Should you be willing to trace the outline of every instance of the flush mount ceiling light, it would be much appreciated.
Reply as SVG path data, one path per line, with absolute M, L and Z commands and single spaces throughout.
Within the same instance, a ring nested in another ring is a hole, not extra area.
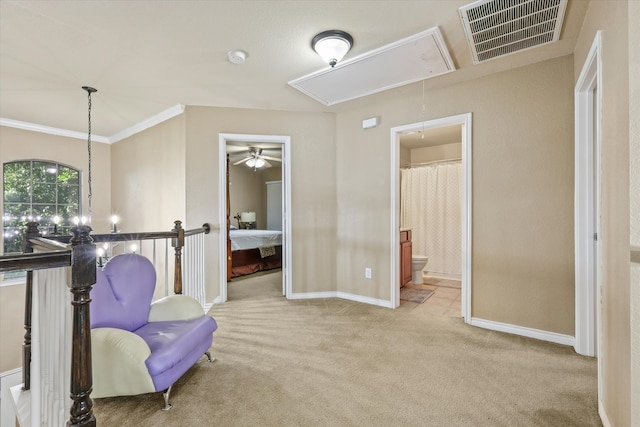
M 353 40 L 352 36 L 345 32 L 340 30 L 328 30 L 318 34 L 312 39 L 311 46 L 331 67 L 334 67 L 345 55 L 351 48 L 353 44 Z

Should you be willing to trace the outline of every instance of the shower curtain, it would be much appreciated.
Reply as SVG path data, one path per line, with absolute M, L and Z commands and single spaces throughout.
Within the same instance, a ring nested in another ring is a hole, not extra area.
M 433 275 L 459 279 L 461 274 L 461 256 L 462 248 L 461 237 L 462 231 L 461 216 L 461 162 L 449 162 L 401 170 L 401 228 L 412 228 L 412 253 L 429 257 L 425 271 Z

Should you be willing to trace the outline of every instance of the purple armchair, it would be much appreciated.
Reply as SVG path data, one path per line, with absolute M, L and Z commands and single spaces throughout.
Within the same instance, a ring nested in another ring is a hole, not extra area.
M 182 295 L 172 295 L 151 303 L 155 289 L 156 279 L 155 268 L 147 258 L 134 254 L 126 254 L 113 257 L 103 269 L 97 268 L 97 280 L 91 292 L 91 321 L 93 386 L 92 397 L 123 396 L 162 391 L 164 398 L 164 410 L 170 409 L 169 398 L 171 386 L 204 354 L 213 362 L 209 350 L 217 324 L 213 318 L 205 314 L 201 306 L 193 298 Z

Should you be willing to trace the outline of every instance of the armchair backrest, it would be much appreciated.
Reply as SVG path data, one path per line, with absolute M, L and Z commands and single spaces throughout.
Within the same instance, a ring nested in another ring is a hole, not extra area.
M 123 254 L 112 257 L 102 269 L 97 267 L 97 272 L 96 282 L 92 289 L 90 306 L 91 318 L 91 328 L 108 327 L 134 331 L 147 323 L 151 304 L 155 290 L 156 276 L 154 265 L 145 257 L 135 254 Z

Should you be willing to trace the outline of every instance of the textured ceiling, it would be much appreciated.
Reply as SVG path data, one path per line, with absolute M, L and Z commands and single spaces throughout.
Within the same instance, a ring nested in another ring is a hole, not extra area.
M 471 2 L 454 0 L 406 1 L 168 1 L 12 1 L 0 0 L 0 118 L 86 133 L 86 93 L 80 87 L 87 84 L 99 90 L 93 97 L 93 133 L 98 136 L 112 136 L 178 104 L 309 111 L 340 111 L 352 108 L 363 100 L 359 99 L 332 106 L 325 106 L 287 85 L 291 80 L 328 68 L 311 49 L 310 42 L 315 34 L 328 29 L 340 29 L 348 32 L 354 37 L 354 46 L 344 59 L 356 56 L 433 27 L 439 27 L 456 67 L 456 71 L 427 81 L 426 88 L 442 86 L 572 53 L 588 3 L 583 0 L 569 1 L 560 41 L 474 66 L 457 9 Z M 241 48 L 248 53 L 245 64 L 235 65 L 227 61 L 227 51 Z

